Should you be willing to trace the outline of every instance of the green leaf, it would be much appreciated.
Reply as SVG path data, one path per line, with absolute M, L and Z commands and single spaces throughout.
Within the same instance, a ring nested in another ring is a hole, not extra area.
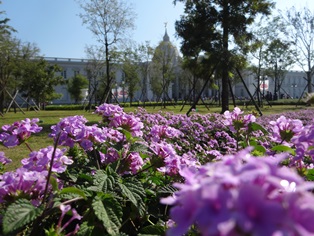
M 259 130 L 263 132 L 264 134 L 268 134 L 268 131 L 262 126 L 261 125 L 254 122 L 253 122 L 249 124 L 249 128 L 253 131 L 255 131 Z
M 134 142 L 136 143 L 131 144 L 130 149 L 130 151 L 135 152 L 141 153 L 145 153 L 149 151 L 148 150 L 147 146 L 142 143 L 138 142 Z
M 166 186 L 164 186 L 159 189 L 158 192 L 158 193 L 171 194 L 175 193 L 178 189 L 170 185 Z
M 115 235 L 119 233 L 119 229 L 121 225 L 123 212 L 119 202 L 114 198 L 113 197 L 109 197 L 106 194 L 106 198 L 102 200 L 99 196 L 95 197 L 92 202 L 92 207 L 96 216 L 102 223 L 104 227 L 110 235 Z
M 130 182 L 120 183 L 118 183 L 123 195 L 135 206 L 141 216 L 145 214 L 145 205 L 143 199 L 145 198 L 146 194 L 145 190 L 142 185 L 142 183 L 132 178 Z
M 309 181 L 314 181 L 314 169 L 307 169 L 306 172 L 306 179 Z
M 118 128 L 119 131 L 123 133 L 128 141 L 132 140 L 132 136 L 133 137 L 131 133 L 128 131 L 122 128 Z
M 255 154 L 257 152 L 262 155 L 264 155 L 266 152 L 266 150 L 264 146 L 260 145 L 256 145 L 255 144 L 254 149 Z
M 113 176 L 109 176 L 102 170 L 98 170 L 95 175 L 93 179 L 93 186 L 91 186 L 87 189 L 89 190 L 99 192 L 105 192 L 112 191 L 115 183 L 115 180 Z
M 78 233 L 77 231 L 77 236 L 89 236 L 91 235 L 94 228 L 94 226 L 89 226 L 87 221 L 83 222 L 80 226 Z
M 141 229 L 140 233 L 142 233 L 138 235 L 164 235 L 165 233 L 165 227 L 164 227 L 160 225 L 151 225 L 147 226 Z
M 50 179 L 50 183 L 52 186 L 53 191 L 58 191 L 59 190 L 58 183 L 56 179 L 57 178 L 55 178 L 51 176 Z
M 279 152 L 288 152 L 292 154 L 293 155 L 295 155 L 295 150 L 287 146 L 283 145 L 276 145 L 278 146 L 274 146 L 271 150 Z
M 92 182 L 93 178 L 89 175 L 81 173 L 82 174 L 79 174 L 77 179 L 79 179 L 81 181 L 85 181 Z
M 3 218 L 3 232 L 6 234 L 12 232 L 25 226 L 30 223 L 43 213 L 41 212 L 43 212 L 42 208 L 37 208 L 32 205 L 27 199 L 20 199 L 8 206 Z
M 85 199 L 86 199 L 86 195 L 85 195 L 84 191 L 81 190 L 77 188 L 73 187 L 66 187 L 68 188 L 63 188 L 60 192 L 60 194 L 73 194 L 78 195 L 84 198 Z

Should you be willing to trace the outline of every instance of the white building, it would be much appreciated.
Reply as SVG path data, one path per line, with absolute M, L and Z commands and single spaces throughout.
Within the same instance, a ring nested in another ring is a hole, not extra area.
M 276 91 L 281 95 L 281 98 L 295 98 L 297 99 L 304 95 L 307 91 L 306 73 L 302 71 L 287 71 L 285 74 L 280 87 L 280 91 Z M 252 96 L 256 95 L 257 82 L 256 75 L 248 74 L 242 74 L 243 78 Z M 262 77 L 260 83 L 263 84 L 264 80 L 266 85 L 264 88 L 261 84 L 260 89 L 261 93 L 265 95 L 268 93 L 274 94 L 275 79 L 270 77 Z M 237 83 L 234 87 L 234 93 L 236 97 L 242 97 L 240 98 L 247 97 L 248 99 L 249 95 L 247 92 L 243 83 Z
M 177 48 L 172 45 L 166 30 L 165 35 L 156 50 L 165 52 L 163 56 L 171 56 L 171 63 L 176 75 L 172 83 L 169 84 L 168 88 L 165 88 L 170 99 L 178 98 L 182 90 L 180 82 L 179 73 L 180 69 L 178 65 L 181 59 L 180 58 Z M 86 77 L 92 83 L 93 80 L 87 69 L 91 62 L 87 59 L 59 58 L 54 58 L 46 57 L 45 60 L 50 64 L 55 64 L 61 67 L 63 71 L 59 74 L 63 77 L 65 81 L 73 77 L 77 74 L 80 74 Z M 124 81 L 124 74 L 120 67 L 116 65 L 114 69 L 115 71 L 115 81 L 112 89 L 112 93 L 117 96 L 119 101 L 128 101 L 127 92 L 127 85 Z M 141 87 L 136 93 L 133 101 L 147 101 L 156 100 L 157 98 L 153 93 L 151 87 L 150 78 L 149 73 L 145 78 L 141 78 Z M 70 104 L 75 102 L 68 93 L 67 84 L 63 84 L 56 87 L 56 92 L 63 95 L 60 99 L 55 99 L 52 104 Z M 97 72 L 99 76 L 105 76 L 105 67 L 101 71 Z
M 166 90 L 170 99 L 183 99 L 187 97 L 191 88 L 191 84 L 183 83 L 182 74 L 180 63 L 181 59 L 177 48 L 171 44 L 167 31 L 165 29 L 165 35 L 156 50 L 164 50 L 166 54 L 171 54 L 175 56 L 172 60 L 174 70 L 176 75 L 173 81 L 169 85 Z M 288 71 L 285 75 L 277 95 L 283 98 L 299 98 L 307 91 L 306 86 L 307 86 L 306 75 L 303 71 Z M 87 70 L 89 63 L 88 59 L 56 58 L 52 58 L 46 57 L 45 59 L 51 64 L 58 64 L 62 69 L 61 74 L 65 80 L 73 77 L 77 74 L 81 74 L 91 81 L 90 75 L 88 75 Z M 233 85 L 233 94 L 238 98 L 249 98 L 249 95 L 245 87 L 246 86 L 253 97 L 256 97 L 257 83 L 256 76 L 250 73 L 243 73 L 242 76 L 245 82 L 245 85 L 241 82 Z M 127 86 L 124 82 L 124 75 L 121 69 L 117 65 L 115 68 L 115 82 L 112 93 L 118 96 L 118 101 L 128 101 L 127 92 Z M 148 73 L 145 78 L 141 78 L 141 88 L 136 93 L 133 101 L 149 101 L 158 99 L 153 93 L 151 87 L 151 79 Z M 54 104 L 69 104 L 74 103 L 68 92 L 67 84 L 56 86 L 56 92 L 62 94 L 62 97 L 53 101 Z M 265 82 L 267 86 L 260 89 L 261 93 L 265 95 L 269 93 L 274 94 L 274 86 L 275 82 L 274 78 L 268 77 L 261 78 L 261 83 Z M 207 87 L 203 93 L 203 97 L 218 97 L 220 93 Z M 105 76 L 105 69 L 96 73 L 101 76 Z M 218 85 L 219 88 L 219 81 L 217 81 Z

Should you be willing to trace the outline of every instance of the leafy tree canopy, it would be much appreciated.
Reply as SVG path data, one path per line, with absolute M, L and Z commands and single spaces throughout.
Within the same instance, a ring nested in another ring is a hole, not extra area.
M 80 74 L 78 74 L 76 75 L 68 81 L 68 91 L 73 99 L 74 99 L 76 103 L 83 99 L 84 97 L 84 95 L 82 93 L 82 89 L 84 89 L 88 88 L 88 82 L 87 78 Z
M 202 53 L 208 53 L 208 56 L 213 57 L 220 64 L 217 70 L 221 70 L 222 80 L 222 113 L 229 109 L 229 73 L 234 66 L 232 56 L 243 53 L 245 54 L 247 49 L 247 43 L 254 37 L 249 28 L 259 14 L 267 15 L 271 13 L 271 9 L 275 4 L 270 0 L 236 0 L 232 1 L 226 0 L 203 0 L 199 1 L 187 0 L 174 0 L 174 3 L 181 2 L 185 3 L 184 13 L 179 21 L 175 22 L 175 26 L 178 36 L 183 39 L 181 50 L 184 55 L 190 57 L 196 57 Z

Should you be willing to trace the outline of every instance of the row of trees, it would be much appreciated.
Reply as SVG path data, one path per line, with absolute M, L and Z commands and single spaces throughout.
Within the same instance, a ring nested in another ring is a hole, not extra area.
M 175 25 L 178 37 L 182 39 L 181 50 L 184 60 L 175 62 L 182 67 L 183 73 L 179 75 L 182 83 L 190 83 L 190 87 L 195 88 L 197 80 L 201 80 L 203 85 L 215 87 L 215 82 L 220 80 L 221 90 L 222 112 L 229 110 L 229 100 L 232 83 L 239 76 L 238 72 L 248 68 L 255 74 L 258 85 L 263 77 L 267 75 L 275 79 L 274 93 L 279 93 L 285 71 L 293 65 L 297 65 L 307 73 L 308 92 L 312 92 L 312 78 L 314 71 L 313 63 L 314 15 L 309 9 L 305 8 L 300 12 L 293 8 L 276 16 L 272 14 L 276 4 L 270 0 L 237 0 L 233 1 L 223 0 L 219 1 L 211 0 L 194 1 L 186 0 L 173 0 L 174 4 L 180 2 L 184 4 L 184 13 Z M 112 90 L 116 85 L 116 72 L 118 68 L 123 71 L 123 86 L 127 86 L 129 99 L 133 99 L 136 91 L 141 90 L 141 100 L 146 101 L 147 95 L 148 77 L 150 77 L 151 87 L 157 98 L 167 99 L 167 88 L 173 80 L 177 71 L 174 66 L 170 49 L 162 50 L 152 48 L 148 42 L 136 46 L 130 39 L 129 33 L 134 27 L 134 20 L 136 16 L 131 5 L 126 0 L 77 0 L 83 10 L 80 16 L 84 25 L 86 25 L 96 37 L 98 45 L 87 46 L 86 51 L 89 62 L 87 69 L 89 94 L 89 104 L 113 101 Z M 39 50 L 34 45 L 22 43 L 11 36 L 14 31 L 7 23 L 9 19 L 5 18 L 1 22 L 1 52 L 0 111 L 3 111 L 4 103 L 8 88 L 21 91 L 29 98 L 34 98 L 38 104 L 57 96 L 51 87 L 62 82 L 61 78 L 54 74 L 59 68 L 47 65 L 42 59 L 32 60 L 38 57 Z M 69 90 L 74 98 L 78 93 L 79 87 L 77 82 L 70 81 Z M 37 85 L 43 91 L 33 94 Z M 259 101 L 261 91 L 257 91 Z M 200 98 L 194 94 L 195 100 Z M 165 47 L 172 47 L 168 43 Z M 38 81 L 45 81 L 44 85 Z M 87 86 L 85 81 L 82 86 Z
M 275 80 L 274 94 L 279 94 L 285 71 L 295 65 L 299 66 L 307 75 L 307 83 L 308 93 L 312 92 L 312 78 L 314 70 L 313 64 L 314 49 L 313 51 L 314 29 L 314 13 L 305 7 L 302 11 L 297 11 L 294 7 L 284 12 L 280 12 L 275 16 L 274 11 L 275 3 L 270 0 L 242 1 L 243 0 L 233 1 L 223 0 L 219 1 L 209 0 L 198 1 L 180 0 L 175 0 L 174 3 L 181 2 L 185 4 L 184 14 L 176 23 L 176 30 L 179 37 L 183 40 L 181 49 L 186 61 L 195 61 L 200 55 L 205 56 L 208 63 L 207 70 L 211 70 L 215 67 L 215 74 L 221 78 L 222 90 L 221 98 L 222 100 L 222 112 L 229 110 L 229 93 L 231 90 L 230 82 L 236 78 L 238 71 L 249 68 L 255 75 L 257 82 L 257 94 L 260 95 L 259 86 L 261 77 L 268 76 Z M 209 76 L 206 80 L 212 80 Z
M 9 18 L 5 17 L 5 12 L 1 10 L 0 15 L 0 93 L 0 113 L 3 113 L 5 108 L 10 102 L 14 102 L 14 96 L 19 93 L 23 95 L 23 98 L 26 104 L 30 104 L 30 100 L 33 100 L 37 104 L 45 104 L 45 102 L 59 97 L 61 95 L 55 93 L 54 87 L 62 82 L 62 77 L 54 75 L 56 72 L 60 71 L 60 68 L 54 65 L 49 65 L 43 58 L 39 57 L 39 49 L 36 45 L 29 43 L 25 43 L 13 36 L 14 30 L 9 24 Z
M 312 64 L 314 52 L 312 42 L 314 38 L 313 24 L 314 16 L 312 12 L 305 7 L 301 12 L 293 8 L 275 15 L 275 3 L 270 0 L 245 1 L 241 0 L 233 1 L 223 0 L 219 1 L 209 0 L 196 1 L 184 0 L 173 0 L 174 4 L 180 2 L 184 4 L 184 13 L 175 25 L 178 37 L 182 39 L 181 50 L 183 56 L 182 67 L 185 71 L 181 76 L 181 80 L 186 79 L 184 75 L 190 74 L 189 80 L 193 87 L 197 79 L 203 80 L 203 84 L 215 87 L 214 82 L 219 78 L 221 86 L 222 112 L 228 110 L 231 84 L 235 81 L 238 75 L 237 71 L 242 71 L 249 68 L 254 74 L 259 85 L 260 83 L 260 79 L 267 76 L 275 80 L 274 94 L 280 93 L 280 88 L 284 78 L 284 72 L 293 65 L 297 65 L 307 74 L 308 92 L 312 92 L 312 82 L 313 68 Z M 114 79 L 114 73 L 110 74 L 111 69 L 117 61 L 122 62 L 117 57 L 117 48 L 121 49 L 121 43 L 126 43 L 123 37 L 128 30 L 133 28 L 134 13 L 131 7 L 123 1 L 115 0 L 95 0 L 89 1 L 79 0 L 85 13 L 81 15 L 83 21 L 97 37 L 102 49 L 105 58 L 107 73 L 103 84 L 106 88 L 103 97 L 106 102 L 111 100 L 110 93 Z M 151 86 L 155 93 L 166 99 L 167 95 L 164 88 L 168 86 L 174 72 L 169 63 L 161 62 L 159 58 L 160 63 L 152 64 L 151 69 L 159 67 L 159 73 L 151 73 L 152 81 Z M 134 85 L 140 81 L 144 92 L 147 85 L 145 78 L 142 82 L 135 76 L 136 72 L 143 71 L 140 67 L 129 69 L 136 64 L 149 66 L 143 58 L 131 56 L 130 51 L 123 49 L 124 53 L 123 60 L 126 64 L 124 71 L 127 78 L 136 78 Z M 158 56 L 150 54 L 150 58 L 158 62 Z M 108 10 L 111 5 L 118 6 L 119 9 Z M 257 86 L 257 94 L 260 104 L 260 95 L 259 86 Z M 140 77 L 147 78 L 147 66 L 145 75 L 141 73 Z M 146 53 L 150 50 L 146 46 Z

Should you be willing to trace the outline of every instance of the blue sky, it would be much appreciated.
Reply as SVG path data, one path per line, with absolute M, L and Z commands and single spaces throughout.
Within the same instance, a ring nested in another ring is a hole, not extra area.
M 80 58 L 85 58 L 85 49 L 86 45 L 92 45 L 96 44 L 96 40 L 88 29 L 82 25 L 82 21 L 78 15 L 81 10 L 75 0 L 3 0 L 0 9 L 5 11 L 7 17 L 11 19 L 10 23 L 18 32 L 16 35 L 21 41 L 35 43 L 40 49 L 42 55 L 49 57 Z M 175 36 L 174 24 L 176 20 L 180 19 L 180 16 L 183 12 L 183 7 L 181 3 L 176 6 L 172 4 L 173 0 L 128 0 L 134 4 L 134 11 L 138 14 L 135 22 L 136 28 L 132 33 L 132 39 L 139 43 L 143 43 L 149 40 L 152 46 L 156 46 L 161 41 L 165 31 L 164 24 L 167 21 L 167 31 L 171 41 L 175 45 L 179 48 L 180 42 Z M 314 0 L 277 0 L 277 8 L 284 10 L 294 5 L 298 7 L 306 6 L 314 8 Z

